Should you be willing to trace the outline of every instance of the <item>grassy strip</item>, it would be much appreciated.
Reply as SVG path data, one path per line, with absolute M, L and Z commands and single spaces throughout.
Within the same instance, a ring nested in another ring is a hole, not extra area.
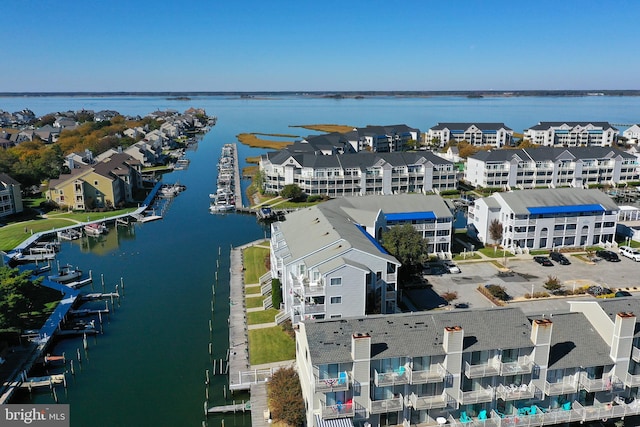
M 335 124 L 314 124 L 310 125 L 292 125 L 289 127 L 298 127 L 311 130 L 330 133 L 335 132 L 344 133 L 352 131 L 356 127 L 352 126 Z
M 253 365 L 295 359 L 295 341 L 288 335 L 284 332 L 280 326 L 274 326 L 274 327 L 250 330 L 248 331 L 249 335 L 249 345 L 250 363 Z
M 271 308 L 272 309 L 250 312 L 247 313 L 247 325 L 254 325 L 274 322 L 276 314 L 278 314 L 278 310 Z
M 11 250 L 31 236 L 31 232 L 35 233 L 54 229 L 64 227 L 75 224 L 75 222 L 68 219 L 36 219 L 7 225 L 7 226 L 0 228 L 0 250 L 7 251 Z M 24 231 L 26 227 L 27 232 Z
M 269 249 L 260 247 L 253 246 L 245 249 L 243 252 L 243 263 L 245 271 L 244 282 L 246 284 L 253 284 L 258 283 L 261 276 L 267 272 L 266 260 L 269 256 Z
M 461 253 L 462 254 L 458 254 L 454 255 L 453 260 L 459 261 L 470 260 L 482 259 L 482 258 L 479 254 L 475 253 L 472 256 L 469 252 L 465 254 Z
M 486 247 L 484 248 L 477 249 L 477 250 L 486 256 L 492 258 L 496 258 L 513 257 L 516 256 L 508 251 L 503 251 L 502 249 L 498 248 L 497 250 L 492 247 Z
M 249 295 L 260 294 L 261 292 L 261 287 L 259 286 L 253 286 L 249 287 L 245 287 L 245 294 Z
M 246 300 L 246 308 L 259 308 L 263 306 L 263 302 L 264 298 L 262 296 L 258 297 L 247 297 Z
M 266 148 L 278 150 L 282 149 L 287 146 L 293 144 L 293 141 L 277 141 L 262 139 L 258 138 L 255 133 L 243 133 L 236 136 L 239 142 L 250 147 L 257 148 Z
M 245 158 L 246 163 L 257 164 L 259 163 L 261 157 L 259 156 L 251 156 Z

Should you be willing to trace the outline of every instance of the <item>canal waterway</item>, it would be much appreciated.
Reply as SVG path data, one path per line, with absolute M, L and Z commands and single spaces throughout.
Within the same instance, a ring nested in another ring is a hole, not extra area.
M 205 108 L 208 114 L 218 116 L 218 123 L 187 156 L 191 161 L 188 169 L 165 175 L 165 181 L 186 184 L 187 190 L 175 198 L 162 220 L 110 231 L 106 239 L 85 244 L 65 242 L 58 259 L 94 273 L 96 291 L 101 289 L 99 276 L 103 273 L 107 291 L 112 291 L 122 276 L 127 291 L 104 327 L 104 334 L 88 340 L 89 349 L 65 393 L 58 394 L 61 403 L 71 403 L 71 426 L 201 426 L 204 419 L 205 370 L 212 368 L 207 346 L 212 341 L 215 359 L 224 357 L 228 346 L 227 320 L 229 311 L 229 248 L 268 236 L 268 231 L 251 216 L 234 214 L 212 215 L 208 212 L 209 194 L 215 189 L 216 163 L 223 144 L 236 141 L 235 136 L 243 132 L 307 135 L 312 132 L 288 126 L 317 123 L 334 123 L 358 126 L 406 123 L 425 131 L 438 122 L 469 121 L 503 122 L 518 132 L 542 120 L 592 120 L 616 123 L 632 123 L 640 121 L 640 97 L 524 98 L 495 98 L 469 99 L 462 97 L 409 98 L 327 99 L 288 96 L 269 99 L 246 99 L 202 96 L 186 100 L 169 100 L 159 97 L 0 97 L 0 109 L 15 112 L 27 107 L 39 115 L 57 111 L 91 109 L 96 111 L 108 109 L 131 115 L 145 115 L 158 109 L 174 109 L 182 112 L 191 106 Z M 247 415 L 209 417 L 209 425 L 221 426 L 223 417 L 227 426 L 248 426 L 251 418 Z M 216 405 L 227 403 L 223 397 L 224 377 L 212 377 L 209 404 Z M 54 352 L 74 355 L 82 343 L 76 339 L 66 339 L 58 344 Z M 249 148 L 238 144 L 241 167 L 246 165 L 244 158 L 258 155 L 265 150 Z M 22 402 L 49 403 L 54 401 L 47 393 L 21 396 Z M 212 286 L 219 269 L 214 314 L 211 313 Z M 208 322 L 212 317 L 214 330 L 209 332 Z

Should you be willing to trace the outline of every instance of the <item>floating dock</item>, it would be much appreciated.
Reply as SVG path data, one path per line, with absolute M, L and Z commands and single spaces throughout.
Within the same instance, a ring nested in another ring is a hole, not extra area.
M 207 409 L 207 414 L 222 413 L 227 413 L 234 412 L 232 413 L 240 412 L 244 412 L 251 409 L 251 401 L 246 401 L 248 402 L 243 401 L 242 403 L 238 403 L 227 405 L 215 406 Z

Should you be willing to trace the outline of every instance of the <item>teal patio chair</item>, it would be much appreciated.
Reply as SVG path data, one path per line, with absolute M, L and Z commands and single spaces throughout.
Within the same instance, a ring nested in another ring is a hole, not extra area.
M 471 418 L 467 415 L 466 411 L 461 411 L 460 414 L 460 422 L 463 423 L 467 423 L 472 422 L 472 418 Z
M 487 418 L 487 411 L 485 410 L 481 410 L 478 414 L 478 419 L 481 420 L 486 420 Z

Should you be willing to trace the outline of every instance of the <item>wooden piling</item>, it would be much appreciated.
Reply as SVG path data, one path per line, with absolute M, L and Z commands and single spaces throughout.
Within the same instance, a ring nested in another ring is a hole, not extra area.
M 104 275 L 105 274 L 101 273 L 101 281 L 102 289 L 102 293 L 105 293 L 105 286 L 104 279 Z
M 78 363 L 80 363 L 81 365 L 82 362 L 80 350 L 80 348 L 77 348 L 77 357 Z
M 58 399 L 56 389 L 54 386 L 52 389 L 53 397 L 55 402 L 58 403 Z
M 223 385 L 223 395 L 226 400 L 227 394 L 227 392 L 226 385 L 227 384 Z
M 75 375 L 74 364 L 74 362 L 72 358 L 70 361 L 70 371 L 72 375 Z
M 206 379 L 205 384 L 208 385 L 209 385 L 210 381 L 209 372 L 208 368 L 205 372 L 206 372 Z
M 210 341 L 209 346 L 209 355 L 212 356 L 212 344 Z

